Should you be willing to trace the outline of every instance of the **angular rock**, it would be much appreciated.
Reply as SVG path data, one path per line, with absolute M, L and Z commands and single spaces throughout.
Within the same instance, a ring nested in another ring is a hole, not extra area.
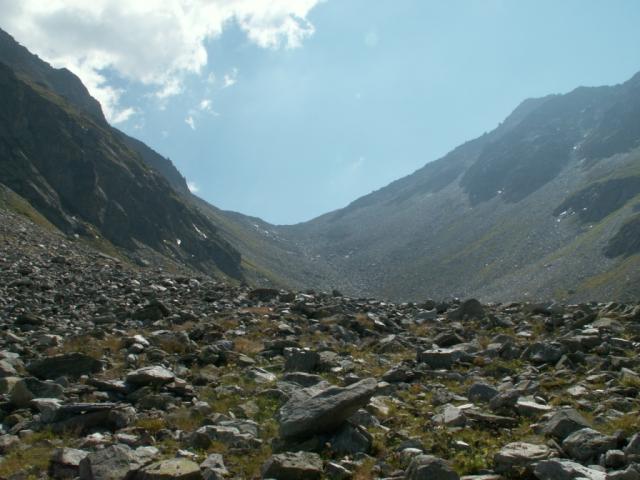
M 214 454 L 209 455 L 200 465 L 201 472 L 204 480 L 223 480 L 229 473 L 224 463 L 223 456 L 220 454 Z
M 474 299 L 468 299 L 462 303 L 459 307 L 454 310 L 447 312 L 447 318 L 452 321 L 458 321 L 466 319 L 482 319 L 484 316 L 484 308 L 478 300 Z
M 127 446 L 117 444 L 91 453 L 81 460 L 79 466 L 79 474 L 80 480 L 115 480 L 132 479 L 133 476 L 143 465 L 140 458 Z
M 291 398 L 280 410 L 280 435 L 284 438 L 309 437 L 315 434 L 335 431 L 342 423 L 360 408 L 364 407 L 377 389 L 377 383 L 375 379 L 369 378 L 360 381 L 344 388 L 336 387 L 331 387 L 309 398 L 304 399 L 298 398 Z
M 323 472 L 323 463 L 321 458 L 318 454 L 307 452 L 289 452 L 272 455 L 262 468 L 262 476 L 266 479 L 271 478 L 279 480 L 320 480 Z
M 185 458 L 174 458 L 153 463 L 145 467 L 137 474 L 136 479 L 143 480 L 199 480 L 204 479 L 198 464 Z
M 430 455 L 418 455 L 412 459 L 405 474 L 405 480 L 459 480 L 459 476 L 446 461 L 437 457 Z
M 433 350 L 426 350 L 418 353 L 417 358 L 418 362 L 427 364 L 431 369 L 448 369 L 452 367 L 454 363 L 459 357 L 459 352 L 453 349 L 435 349 Z
M 562 459 L 551 459 L 541 461 L 534 466 L 534 476 L 539 480 L 572 480 L 576 479 L 583 480 L 606 480 L 606 473 L 601 471 L 589 468 L 570 460 Z
M 130 384 L 138 386 L 145 386 L 149 385 L 154 386 L 167 384 L 174 380 L 175 376 L 171 371 L 161 366 L 151 366 L 147 367 L 144 367 L 127 374 L 125 381 Z
M 285 372 L 299 372 L 312 373 L 316 370 L 320 362 L 320 356 L 317 352 L 303 349 L 285 349 L 285 355 L 286 359 L 284 368 Z
M 483 383 L 475 383 L 468 389 L 467 396 L 471 402 L 488 402 L 499 393 L 497 389 L 490 385 Z
M 494 467 L 496 472 L 507 475 L 520 476 L 526 473 L 531 473 L 534 464 L 542 460 L 548 459 L 554 455 L 554 451 L 543 445 L 538 445 L 522 442 L 514 442 L 503 447 L 494 457 Z
M 9 398 L 13 405 L 23 408 L 29 406 L 31 401 L 35 398 L 61 398 L 64 394 L 64 388 L 59 384 L 49 381 L 42 381 L 32 377 L 20 379 L 10 391 Z
M 575 410 L 571 408 L 566 408 L 559 411 L 552 415 L 550 419 L 546 421 L 543 427 L 543 431 L 544 433 L 562 441 L 572 433 L 581 429 L 590 427 L 587 421 Z
M 75 378 L 79 377 L 83 375 L 88 375 L 102 371 L 102 362 L 88 355 L 77 352 L 73 353 L 63 354 L 44 358 L 30 363 L 27 367 L 27 371 L 36 377 L 43 379 L 55 379 L 64 376 Z
M 590 428 L 584 428 L 574 432 L 564 439 L 561 445 L 571 458 L 575 459 L 581 462 L 585 462 L 589 460 L 597 461 L 599 455 L 616 448 L 617 441 L 615 437 L 608 436 Z
M 60 448 L 53 452 L 50 464 L 49 473 L 53 478 L 60 479 L 72 479 L 79 476 L 79 467 L 80 463 L 89 453 L 85 451 L 66 447 L 64 448 Z

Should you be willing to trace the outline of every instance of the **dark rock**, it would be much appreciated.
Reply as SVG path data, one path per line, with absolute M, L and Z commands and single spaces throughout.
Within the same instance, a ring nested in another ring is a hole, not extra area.
M 550 419 L 546 421 L 543 427 L 543 431 L 544 433 L 562 441 L 575 431 L 590 427 L 587 421 L 575 410 L 570 408 L 559 410 L 559 411 L 552 415 Z
M 47 357 L 31 363 L 27 366 L 27 370 L 33 375 L 42 379 L 55 379 L 64 376 L 68 376 L 74 378 L 99 372 L 102 370 L 102 362 L 86 354 L 77 352 Z
M 406 472 L 405 479 L 408 480 L 459 480 L 459 476 L 446 461 L 437 457 L 429 455 L 419 455 L 413 458 Z

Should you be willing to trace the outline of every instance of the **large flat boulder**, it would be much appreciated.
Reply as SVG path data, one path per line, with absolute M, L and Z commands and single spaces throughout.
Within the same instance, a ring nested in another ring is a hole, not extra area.
M 76 378 L 81 376 L 99 372 L 102 370 L 102 362 L 88 355 L 78 352 L 64 354 L 47 357 L 30 363 L 27 367 L 29 373 L 41 379 L 54 379 L 64 376 Z
M 331 387 L 320 392 L 313 396 L 306 398 L 294 395 L 280 410 L 280 436 L 285 439 L 296 438 L 306 438 L 317 434 L 333 432 L 339 428 L 343 422 L 359 409 L 367 405 L 377 388 L 377 381 L 372 378 L 368 378 L 343 388 L 339 387 Z

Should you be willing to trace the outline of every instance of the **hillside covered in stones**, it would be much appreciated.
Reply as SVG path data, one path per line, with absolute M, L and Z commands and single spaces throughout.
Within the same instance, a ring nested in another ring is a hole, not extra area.
M 94 480 L 127 479 L 459 479 L 487 480 L 505 478 L 622 480 L 640 478 L 640 359 L 640 304 L 592 303 L 565 305 L 550 303 L 482 304 L 472 299 L 441 302 L 427 299 L 397 304 L 316 291 L 299 292 L 232 286 L 161 260 L 141 267 L 94 250 L 83 239 L 61 234 L 30 208 L 5 194 L 0 206 L 0 479 L 44 478 Z

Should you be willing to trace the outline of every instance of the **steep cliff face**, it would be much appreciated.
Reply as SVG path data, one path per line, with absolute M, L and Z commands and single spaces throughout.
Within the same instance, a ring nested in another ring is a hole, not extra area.
M 66 232 L 88 234 L 90 225 L 115 245 L 131 250 L 142 244 L 197 268 L 218 271 L 237 278 L 241 277 L 240 254 L 227 242 L 220 237 L 215 226 L 192 206 L 182 200 L 163 177 L 145 164 L 139 154 L 127 146 L 120 136 L 99 118 L 79 109 L 67 99 L 0 63 L 0 181 L 28 200 L 54 224 Z
M 97 122 L 103 125 L 107 124 L 99 102 L 89 94 L 88 90 L 76 75 L 66 69 L 55 69 L 19 44 L 15 40 L 11 35 L 0 29 L 0 62 L 8 66 L 19 76 L 27 77 L 31 81 L 55 93 L 66 100 L 80 111 L 89 115 Z

